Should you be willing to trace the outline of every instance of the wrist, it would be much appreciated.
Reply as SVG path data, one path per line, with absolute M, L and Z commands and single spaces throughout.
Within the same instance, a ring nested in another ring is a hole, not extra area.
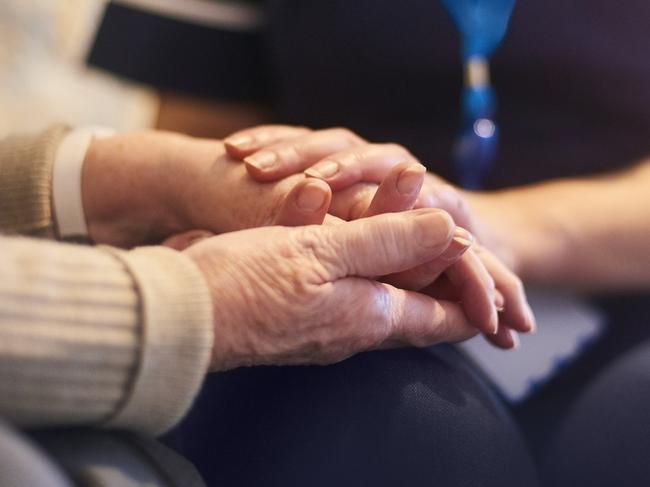
M 226 207 L 224 197 L 228 198 L 229 194 L 222 189 L 228 184 L 219 177 L 220 172 L 216 165 L 220 163 L 220 158 L 225 152 L 222 141 L 217 140 L 180 136 L 163 164 L 163 172 L 165 176 L 165 187 L 164 192 L 165 212 L 168 217 L 168 224 L 174 229 L 174 233 L 198 229 L 209 230 L 214 233 L 226 231 L 221 223 L 223 219 L 222 209 Z M 217 182 L 225 184 L 214 184 Z
M 477 236 L 485 246 L 491 250 L 514 272 L 524 281 L 542 283 L 553 281 L 553 276 L 557 274 L 557 269 L 563 265 L 566 245 L 566 237 L 569 233 L 561 213 L 551 212 L 542 197 L 541 201 L 530 189 L 520 190 L 508 190 L 485 192 L 466 193 L 466 197 L 476 218 L 476 230 Z
M 466 192 L 465 196 L 471 208 L 474 219 L 473 226 L 477 237 L 481 243 L 499 257 L 506 266 L 523 279 L 522 275 L 528 266 L 528 255 L 527 251 L 531 243 L 527 241 L 532 233 L 530 217 L 526 215 L 527 208 L 512 201 L 504 192 Z
M 213 331 L 213 339 L 207 368 L 209 372 L 216 372 L 231 369 L 240 365 L 236 351 L 242 346 L 238 346 L 236 338 L 231 331 L 246 325 L 246 315 L 241 313 L 241 309 L 249 309 L 241 304 L 240 300 L 241 296 L 233 295 L 231 289 L 219 284 L 223 282 L 219 274 L 223 269 L 223 265 L 218 260 L 221 252 L 207 251 L 203 243 L 199 243 L 189 247 L 181 252 L 193 265 L 200 273 L 206 285 L 212 306 L 212 319 L 214 324 L 218 324 Z
M 156 243 L 176 230 L 169 202 L 170 175 L 166 171 L 170 159 L 174 154 L 179 143 L 176 136 L 154 132 L 142 132 L 92 140 L 87 150 L 82 173 L 82 200 L 89 236 L 95 243 L 104 243 L 122 247 L 130 247 L 150 243 Z

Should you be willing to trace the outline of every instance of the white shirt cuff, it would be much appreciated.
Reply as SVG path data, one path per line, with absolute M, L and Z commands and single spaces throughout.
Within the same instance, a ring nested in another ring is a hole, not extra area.
M 54 212 L 54 218 L 57 223 L 58 234 L 60 238 L 88 238 L 88 230 L 83 210 L 82 195 L 82 169 L 88 147 L 93 139 L 109 137 L 115 134 L 115 130 L 104 127 L 90 126 L 78 128 L 72 131 L 64 138 L 57 151 L 53 166 L 52 179 L 52 200 Z

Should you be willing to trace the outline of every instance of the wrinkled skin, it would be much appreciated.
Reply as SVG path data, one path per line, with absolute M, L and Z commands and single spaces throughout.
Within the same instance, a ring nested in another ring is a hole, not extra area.
M 220 370 L 255 364 L 325 364 L 339 361 L 359 351 L 407 344 L 425 346 L 444 341 L 463 340 L 477 333 L 458 304 L 433 298 L 416 292 L 399 289 L 374 279 L 372 275 L 399 272 L 440 256 L 450 244 L 455 226 L 447 214 L 438 210 L 418 210 L 413 212 L 380 216 L 334 226 L 272 227 L 236 232 L 202 240 L 184 251 L 205 274 L 215 305 L 215 337 L 212 370 Z

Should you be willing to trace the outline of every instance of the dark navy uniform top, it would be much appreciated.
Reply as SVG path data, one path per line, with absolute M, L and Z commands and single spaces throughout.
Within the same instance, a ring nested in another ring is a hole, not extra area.
M 209 2 L 203 3 L 257 9 L 264 20 L 247 28 L 193 20 L 190 16 L 172 16 L 131 5 L 139 2 L 122 1 L 108 6 L 89 57 L 90 64 L 157 87 L 213 98 L 264 102 L 274 108 L 274 121 L 320 127 L 336 125 L 348 126 L 371 140 L 400 142 L 414 152 L 429 168 L 454 181 L 449 155 L 459 122 L 459 100 L 462 78 L 457 31 L 438 0 L 326 0 L 270 0 L 255 2 Z M 548 2 L 517 2 L 506 39 L 492 62 L 492 78 L 499 97 L 500 150 L 498 160 L 485 185 L 492 188 L 537 181 L 554 177 L 587 174 L 622 167 L 650 154 L 650 2 L 643 0 L 613 2 L 606 0 L 571 0 Z

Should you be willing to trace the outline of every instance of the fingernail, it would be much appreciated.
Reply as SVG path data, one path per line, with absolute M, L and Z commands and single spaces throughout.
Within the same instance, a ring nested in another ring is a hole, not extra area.
M 470 242 L 470 246 L 474 241 L 474 237 L 469 231 L 462 227 L 458 226 L 454 229 L 454 234 L 453 238 L 456 239 Z
M 339 170 L 339 164 L 333 161 L 323 161 L 308 169 L 304 172 L 309 176 L 325 179 L 329 178 L 335 175 Z
M 312 211 L 316 211 L 322 207 L 325 201 L 327 194 L 318 184 L 306 184 L 300 191 L 297 197 L 296 202 L 297 207 L 303 210 Z
M 257 153 L 247 157 L 243 160 L 247 163 L 261 170 L 267 170 L 271 168 L 276 165 L 277 161 L 277 157 L 274 152 L 266 151 L 261 151 Z
M 517 349 L 520 348 L 521 344 L 520 338 L 518 334 L 515 330 L 509 329 L 509 333 L 513 342 L 513 349 Z
M 450 261 L 455 260 L 459 257 L 470 248 L 473 242 L 469 239 L 457 236 L 454 236 L 446 250 L 440 255 L 440 259 Z M 456 231 L 454 234 L 456 235 Z
M 504 311 L 505 299 L 501 293 L 496 288 L 494 293 L 495 295 L 494 303 L 498 312 L 502 312 Z
M 415 217 L 416 229 L 416 237 L 421 244 L 428 248 L 436 248 L 447 243 L 449 238 L 449 233 L 453 224 L 451 218 L 446 212 L 438 210 L 429 210 L 427 211 L 417 210 L 422 212 Z
M 499 322 L 496 307 L 491 311 L 490 322 L 490 328 L 489 330 L 492 335 L 496 335 L 498 332 L 498 324 Z
M 229 137 L 224 140 L 224 144 L 232 146 L 238 149 L 245 149 L 250 147 L 253 143 L 253 138 L 248 135 L 240 134 L 242 135 L 237 135 Z
M 529 332 L 533 334 L 537 332 L 537 327 L 536 320 L 534 314 L 532 310 L 528 304 L 526 304 L 526 313 L 528 320 L 531 325 L 531 328 Z
M 420 164 L 414 164 L 409 166 L 402 171 L 399 176 L 396 183 L 397 191 L 403 195 L 409 195 L 414 193 L 419 190 L 423 180 L 422 176 L 426 169 Z

